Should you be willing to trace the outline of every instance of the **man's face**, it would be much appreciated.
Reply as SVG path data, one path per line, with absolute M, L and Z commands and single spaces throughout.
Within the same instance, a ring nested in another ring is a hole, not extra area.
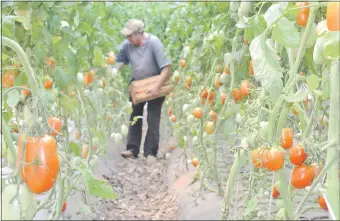
M 132 44 L 136 46 L 140 46 L 141 44 L 141 42 L 142 34 L 138 33 L 134 33 L 128 36 L 127 37 L 128 41 Z

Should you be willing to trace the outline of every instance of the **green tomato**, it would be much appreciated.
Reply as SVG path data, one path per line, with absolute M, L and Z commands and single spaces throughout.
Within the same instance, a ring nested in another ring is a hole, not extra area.
M 123 136 L 127 136 L 128 132 L 128 127 L 126 125 L 122 125 L 121 128 L 121 133 Z
M 34 196 L 29 190 L 26 185 L 24 183 L 19 185 L 19 193 L 17 198 L 14 198 L 16 194 L 17 189 L 17 185 L 13 184 L 6 186 L 6 187 L 2 193 L 2 219 L 7 220 L 18 220 L 22 218 L 22 219 L 27 220 L 32 220 L 34 216 L 35 206 L 34 202 L 35 198 Z
M 99 159 L 100 158 L 96 155 L 92 155 L 90 160 L 89 163 L 91 167 L 94 167 L 97 163 Z
M 190 124 L 194 122 L 195 118 L 192 114 L 189 114 L 187 117 L 187 122 Z
M 325 63 L 326 59 L 323 56 L 324 44 L 326 40 L 323 36 L 320 36 L 316 41 L 313 52 L 313 59 L 316 64 L 321 64 Z

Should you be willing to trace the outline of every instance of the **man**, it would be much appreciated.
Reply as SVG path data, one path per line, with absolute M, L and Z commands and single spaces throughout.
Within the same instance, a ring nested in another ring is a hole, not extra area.
M 127 39 L 121 44 L 120 51 L 116 59 L 116 60 L 120 69 L 124 64 L 130 64 L 132 68 L 132 80 L 139 80 L 158 75 L 161 75 L 161 79 L 145 92 L 155 96 L 160 95 L 161 87 L 170 77 L 171 73 L 171 63 L 170 59 L 165 57 L 164 52 L 164 47 L 159 38 L 151 34 L 144 32 L 144 23 L 140 20 L 131 18 L 121 32 Z M 148 113 L 147 117 L 148 127 L 144 145 L 144 155 L 147 159 L 147 164 L 153 164 L 156 160 L 159 146 L 159 133 L 161 110 L 165 97 L 160 97 L 155 99 L 148 101 Z M 121 155 L 125 158 L 138 158 L 142 135 L 142 119 L 140 119 L 132 126 L 130 125 L 127 137 L 127 150 L 122 152 Z M 133 105 L 133 110 L 130 117 L 130 121 L 133 121 L 133 118 L 137 116 L 143 116 L 144 102 L 139 104 Z

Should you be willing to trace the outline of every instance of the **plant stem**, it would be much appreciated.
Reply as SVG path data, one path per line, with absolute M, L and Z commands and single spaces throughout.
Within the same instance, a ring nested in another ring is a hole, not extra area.
M 2 131 L 4 138 L 5 141 L 11 153 L 15 163 L 16 161 L 17 163 L 17 154 L 16 147 L 14 146 L 12 138 L 8 126 L 3 117 L 3 115 L 1 115 L 2 120 L 1 125 L 2 123 Z
M 340 135 L 340 116 L 339 112 L 340 104 L 340 97 L 339 86 L 340 80 L 339 69 L 340 61 L 333 61 L 331 65 L 330 82 L 330 105 L 329 118 L 328 139 L 336 143 L 328 148 L 327 153 L 326 162 L 330 162 L 333 156 L 337 156 L 334 164 L 332 164 L 327 172 L 326 187 L 326 196 L 330 204 L 329 211 L 333 210 L 334 218 L 339 221 L 340 217 L 340 198 L 338 170 L 339 166 L 339 152 L 340 141 L 339 143 Z
M 286 180 L 284 169 L 283 167 L 280 171 L 278 171 L 280 177 L 281 191 L 282 197 L 283 195 L 284 204 L 286 215 L 288 218 L 288 219 L 292 220 L 293 219 L 292 206 L 291 197 L 288 190 L 288 186 Z

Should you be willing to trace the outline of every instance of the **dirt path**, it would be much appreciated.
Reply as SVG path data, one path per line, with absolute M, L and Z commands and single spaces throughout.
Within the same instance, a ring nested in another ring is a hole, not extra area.
M 115 200 L 109 200 L 99 199 L 94 206 L 96 208 L 93 217 L 97 220 L 128 220 L 135 219 L 139 220 L 143 219 L 160 220 L 158 219 L 169 220 L 176 220 L 179 214 L 179 210 L 175 198 L 168 192 L 167 175 L 168 164 L 165 156 L 168 148 L 167 140 L 164 136 L 167 132 L 163 124 L 161 124 L 161 136 L 160 147 L 158 155 L 158 162 L 152 166 L 148 166 L 143 155 L 143 145 L 141 148 L 141 152 L 138 159 L 125 159 L 120 156 L 120 151 L 125 149 L 125 144 L 117 145 L 111 142 L 109 153 L 96 168 L 96 173 L 100 176 L 109 181 L 118 196 Z M 144 114 L 143 135 L 142 144 L 144 141 L 145 134 L 147 130 L 146 119 L 146 110 Z
M 130 219 L 172 220 L 176 219 L 178 214 L 178 210 L 175 199 L 170 195 L 168 194 L 166 182 L 164 178 L 167 168 L 165 159 L 161 159 L 153 166 L 147 166 L 145 159 L 144 157 L 134 160 L 125 160 L 119 164 L 116 168 L 112 169 L 112 176 L 108 177 L 104 175 L 103 177 L 109 181 L 118 195 L 117 199 L 113 200 L 99 200 L 94 215 L 99 220 L 115 219 L 124 220 Z

